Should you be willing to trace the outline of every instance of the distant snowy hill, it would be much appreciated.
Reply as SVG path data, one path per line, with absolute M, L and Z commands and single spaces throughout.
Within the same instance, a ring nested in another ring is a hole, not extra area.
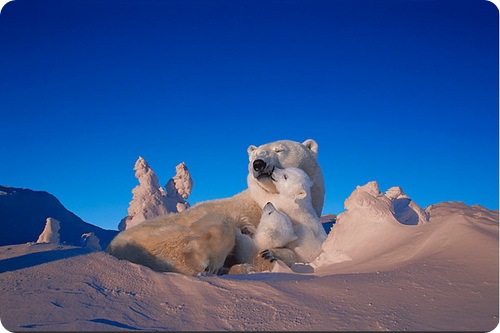
M 106 230 L 85 222 L 75 214 L 67 210 L 59 201 L 55 196 L 43 191 L 35 191 L 28 189 L 0 186 L 0 245 L 7 245 L 24 243 L 37 241 L 38 237 L 44 229 L 47 217 L 52 217 L 60 222 L 60 242 L 75 245 L 80 245 L 80 240 L 83 233 L 93 232 L 100 240 L 101 245 L 104 249 L 111 240 L 117 233 L 117 231 Z

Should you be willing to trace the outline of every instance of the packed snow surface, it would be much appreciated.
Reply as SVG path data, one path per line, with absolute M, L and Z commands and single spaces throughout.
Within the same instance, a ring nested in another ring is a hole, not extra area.
M 200 330 L 219 331 L 223 330 L 304 331 L 316 330 L 339 331 L 399 331 L 408 330 L 491 331 L 498 323 L 498 271 L 498 211 L 491 211 L 480 206 L 468 206 L 457 202 L 432 205 L 423 211 L 428 218 L 426 223 L 407 225 L 401 223 L 390 194 L 380 192 L 375 182 L 357 188 L 345 203 L 346 211 L 340 214 L 323 246 L 325 252 L 312 264 L 313 270 L 277 266 L 274 273 L 214 276 L 186 276 L 174 273 L 159 273 L 142 266 L 119 260 L 103 252 L 85 248 L 53 244 L 24 244 L 0 247 L 0 317 L 4 326 L 11 331 L 30 330 L 56 331 L 135 330 L 161 331 Z

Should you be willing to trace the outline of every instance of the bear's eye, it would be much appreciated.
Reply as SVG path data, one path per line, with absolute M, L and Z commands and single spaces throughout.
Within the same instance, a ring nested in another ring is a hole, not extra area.
M 271 211 L 267 214 L 270 215 L 274 212 L 272 211 Z
M 284 151 L 284 148 L 282 147 L 275 147 L 274 150 L 275 153 L 280 153 Z
M 288 178 L 288 177 L 285 173 L 283 176 L 286 181 Z

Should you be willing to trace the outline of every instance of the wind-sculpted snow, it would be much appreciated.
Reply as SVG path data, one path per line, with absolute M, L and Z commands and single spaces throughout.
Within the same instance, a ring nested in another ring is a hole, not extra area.
M 193 186 L 193 181 L 186 165 L 184 161 L 176 166 L 176 175 L 168 181 L 169 182 L 165 185 L 166 191 L 165 195 L 166 199 L 167 210 L 174 213 L 183 211 L 191 206 L 186 200 L 191 193 Z
M 128 209 L 128 215 L 120 221 L 118 228 L 120 230 L 124 230 L 140 223 L 147 219 L 150 219 L 170 213 L 176 213 L 184 210 L 190 206 L 186 200 L 191 192 L 193 184 L 190 174 L 184 162 L 176 166 L 176 174 L 166 185 L 166 190 L 159 185 L 159 180 L 155 173 L 143 157 L 139 157 L 134 166 L 135 176 L 140 183 L 132 191 L 133 197 Z
M 98 251 L 102 250 L 102 247 L 101 247 L 99 238 L 93 233 L 84 233 L 81 238 L 81 243 L 82 247 Z
M 401 187 L 395 186 L 386 191 L 386 196 L 392 201 L 394 210 L 394 214 L 396 218 L 400 223 L 408 225 L 414 225 L 421 224 L 429 222 L 429 217 L 427 213 L 417 204 L 410 198 L 406 194 Z
M 172 198 L 183 199 L 187 199 L 190 194 L 192 190 L 193 185 L 193 181 L 186 165 L 184 161 L 176 166 L 176 175 L 172 178 L 169 181 L 165 186 L 167 191 L 167 196 Z
M 43 231 L 38 238 L 37 243 L 52 243 L 59 244 L 60 240 L 59 229 L 60 231 L 60 222 L 57 220 L 50 217 L 46 218 L 46 223 Z
M 0 317 L 3 325 L 10 331 L 136 331 L 418 331 L 491 331 L 497 326 L 499 313 L 498 283 L 499 262 L 498 211 L 452 202 L 439 203 L 426 208 L 428 223 L 407 226 L 398 221 L 391 196 L 380 192 L 375 182 L 357 188 L 345 202 L 346 211 L 339 215 L 323 247 L 324 252 L 314 264 L 314 272 L 308 264 L 291 268 L 281 265 L 272 273 L 214 276 L 188 276 L 175 273 L 160 273 L 143 266 L 120 260 L 104 252 L 85 248 L 54 244 L 21 244 L 0 247 Z
M 428 255 L 439 249 L 442 239 L 448 239 L 457 233 L 463 243 L 467 241 L 460 232 L 466 225 L 471 227 L 467 234 L 471 237 L 484 229 L 482 220 L 486 219 L 493 229 L 488 231 L 489 236 L 495 235 L 495 227 L 498 231 L 498 212 L 493 212 L 475 207 L 466 206 L 460 203 L 452 203 L 447 209 L 445 203 L 432 206 L 425 211 L 416 204 L 411 208 L 408 204 L 400 205 L 398 199 L 410 200 L 400 187 L 393 187 L 385 194 L 381 193 L 376 182 L 370 182 L 363 186 L 358 186 L 345 201 L 345 211 L 338 215 L 327 239 L 323 244 L 323 253 L 313 262 L 313 266 L 319 268 L 337 263 L 346 263 L 351 261 L 350 266 L 361 263 L 388 266 L 397 264 L 421 255 Z M 441 210 L 446 219 L 453 217 L 462 222 L 454 224 L 448 221 L 443 225 L 440 218 L 434 217 L 439 215 Z M 440 238 L 439 242 L 431 243 L 427 241 L 428 237 Z M 406 224 L 408 216 L 419 222 Z M 462 205 L 467 207 L 461 211 L 458 207 Z M 410 209 L 415 215 L 407 214 Z M 466 219 L 467 214 L 472 215 L 470 219 Z M 474 221 L 471 225 L 469 221 Z M 394 257 L 389 256 L 394 253 Z
M 133 198 L 128 208 L 128 216 L 121 221 L 119 225 L 119 230 L 123 230 L 131 227 L 147 219 L 167 214 L 168 212 L 166 207 L 165 198 L 161 190 L 158 178 L 147 162 L 141 157 L 139 157 L 134 166 L 135 176 L 140 183 L 132 190 Z

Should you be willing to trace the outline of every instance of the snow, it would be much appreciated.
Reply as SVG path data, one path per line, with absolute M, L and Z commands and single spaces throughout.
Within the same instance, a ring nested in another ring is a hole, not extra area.
M 165 191 L 167 211 L 175 213 L 183 211 L 191 206 L 186 200 L 191 193 L 194 184 L 186 164 L 183 162 L 176 166 L 176 175 L 170 179 L 166 185 L 165 184 L 166 192 Z
M 99 238 L 93 233 L 84 233 L 81 238 L 81 246 L 88 249 L 100 251 L 102 249 Z
M 395 186 L 386 191 L 386 195 L 393 202 L 394 212 L 396 218 L 400 223 L 408 225 L 413 225 L 426 223 L 429 221 L 429 217 L 427 213 L 417 204 L 408 197 L 401 187 Z
M 80 245 L 82 234 L 90 232 L 94 233 L 100 239 L 102 248 L 105 248 L 111 240 L 117 233 L 117 231 L 105 230 L 84 221 L 73 213 L 65 208 L 63 204 L 53 195 L 44 191 L 36 191 L 28 189 L 3 186 L 0 185 L 0 191 L 4 193 L 0 197 L 0 246 L 14 244 L 18 244 L 36 241 L 40 235 L 46 224 L 46 219 L 50 217 L 60 222 L 60 228 L 59 232 L 60 238 L 59 242 L 72 245 Z
M 138 179 L 139 183 L 132 191 L 133 197 L 128 209 L 128 216 L 121 221 L 118 228 L 120 230 L 126 229 L 138 224 L 144 220 L 167 214 L 168 212 L 166 208 L 164 196 L 161 190 L 158 178 L 144 158 L 139 157 L 134 166 L 135 176 Z
M 150 219 L 170 213 L 176 213 L 184 210 L 190 206 L 186 200 L 191 192 L 193 184 L 191 177 L 186 165 L 182 162 L 176 166 L 176 175 L 168 181 L 165 189 L 159 185 L 159 180 L 155 173 L 148 163 L 143 157 L 139 157 L 134 166 L 135 176 L 140 183 L 132 191 L 133 197 L 128 208 L 128 215 L 119 222 L 118 230 L 124 230 L 140 223 L 147 219 Z
M 346 212 L 339 214 L 324 246 L 323 259 L 312 265 L 294 265 L 292 269 L 278 264 L 272 273 L 257 273 L 244 275 L 194 276 L 155 272 L 146 267 L 117 259 L 101 251 L 93 251 L 80 247 L 52 244 L 20 244 L 0 247 L 0 317 L 4 326 L 11 331 L 28 330 L 60 331 L 131 330 L 164 331 L 196 330 L 327 331 L 410 331 L 423 330 L 442 331 L 490 331 L 498 325 L 499 305 L 498 211 L 492 211 L 480 206 L 469 206 L 456 202 L 439 203 L 426 208 L 427 224 L 403 225 L 397 218 L 394 204 L 389 195 L 380 192 L 377 183 L 372 182 L 357 188 L 345 203 Z
M 58 244 L 60 240 L 59 229 L 60 231 L 60 222 L 57 220 L 50 217 L 46 218 L 46 223 L 44 229 L 38 238 L 37 243 L 54 243 Z

